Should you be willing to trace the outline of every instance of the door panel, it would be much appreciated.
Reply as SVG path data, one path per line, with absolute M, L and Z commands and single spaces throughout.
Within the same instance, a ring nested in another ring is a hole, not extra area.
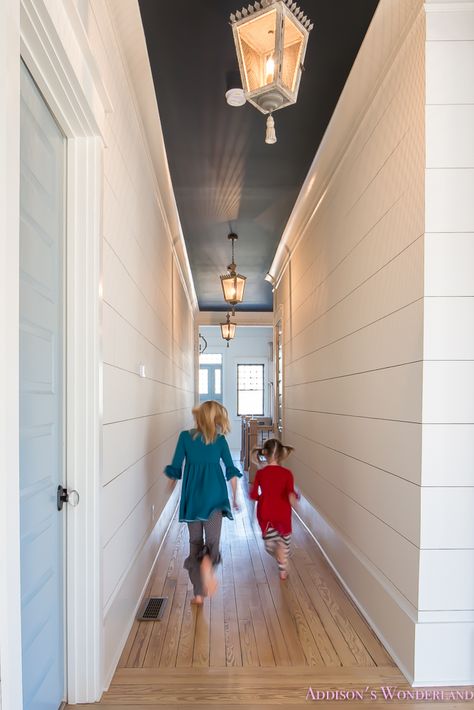
M 59 483 L 65 484 L 64 455 L 64 294 L 63 281 L 65 205 L 65 140 L 44 100 L 23 63 L 21 69 L 20 221 L 20 464 L 21 577 L 23 688 L 25 710 L 57 710 L 64 698 L 64 632 L 63 555 L 64 513 L 58 513 L 56 506 L 56 491 Z

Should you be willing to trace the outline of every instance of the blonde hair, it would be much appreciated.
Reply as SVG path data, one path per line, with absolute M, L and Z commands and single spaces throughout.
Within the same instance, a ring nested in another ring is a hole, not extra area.
M 195 418 L 196 426 L 196 436 L 200 433 L 203 438 L 205 443 L 209 444 L 214 442 L 219 434 L 227 434 L 230 430 L 230 424 L 227 410 L 223 405 L 216 401 L 212 400 L 208 400 L 195 407 L 192 411 Z
M 294 447 L 283 445 L 277 438 L 271 438 L 264 442 L 263 446 L 252 449 L 253 461 L 259 463 L 257 456 L 263 456 L 267 459 L 274 459 L 279 463 L 287 458 L 292 451 L 294 451 Z

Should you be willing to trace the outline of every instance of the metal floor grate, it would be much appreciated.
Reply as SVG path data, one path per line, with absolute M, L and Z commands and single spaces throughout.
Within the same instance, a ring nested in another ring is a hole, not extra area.
M 152 597 L 150 598 L 145 598 L 141 606 L 137 616 L 137 620 L 149 621 L 161 620 L 167 601 L 167 597 Z

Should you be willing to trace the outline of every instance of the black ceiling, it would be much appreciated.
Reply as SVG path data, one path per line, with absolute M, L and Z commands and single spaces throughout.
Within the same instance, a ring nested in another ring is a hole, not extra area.
M 245 302 L 238 310 L 272 310 L 272 287 L 264 280 L 295 201 L 315 154 L 379 0 L 301 0 L 301 7 L 314 24 L 309 40 L 297 104 L 274 113 L 278 142 L 273 145 L 265 145 L 265 116 L 249 104 L 239 107 L 229 107 L 224 98 L 229 73 L 238 69 L 229 15 L 242 7 L 238 0 L 139 0 L 173 185 L 199 302 L 200 310 L 225 310 L 219 278 L 230 261 L 230 244 L 226 235 L 233 230 L 239 237 L 235 248 L 238 271 L 247 276 Z

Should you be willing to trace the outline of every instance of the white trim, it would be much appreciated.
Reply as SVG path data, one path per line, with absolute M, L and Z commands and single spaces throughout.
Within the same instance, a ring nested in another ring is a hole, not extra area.
M 68 248 L 67 283 L 67 487 L 79 491 L 81 499 L 77 508 L 67 507 L 67 601 L 68 617 L 67 640 L 67 659 L 68 703 L 91 702 L 99 699 L 101 694 L 102 643 L 100 505 L 100 484 L 102 413 L 101 391 L 100 315 L 101 235 L 100 231 L 101 213 L 102 144 L 100 138 L 78 138 L 68 140 L 68 215 L 67 234 Z
M 265 312 L 243 311 L 237 311 L 231 319 L 239 326 L 244 326 L 249 327 L 253 326 L 258 327 L 272 326 L 274 321 L 272 311 Z M 219 326 L 220 322 L 225 321 L 226 311 L 200 311 L 197 315 L 197 320 L 198 326 Z
M 19 134 L 20 126 L 19 3 L 0 2 L 0 106 L 9 108 L 0 112 L 0 374 L 0 625 L 0 704 L 3 710 L 22 710 L 20 581 L 19 464 L 18 368 L 19 360 L 18 332 L 19 318 L 19 265 L 18 246 L 19 224 Z
M 453 2 L 446 0 L 439 2 L 437 0 L 425 1 L 424 6 L 425 12 L 459 12 L 474 11 L 474 2 L 471 0 L 459 1 L 461 0 L 453 0 Z
M 5 192 L 8 202 L 7 220 L 8 252 L 3 260 L 8 277 L 1 280 L 2 304 L 8 304 L 8 322 L 1 324 L 2 340 L 9 345 L 8 360 L 1 361 L 1 378 L 7 373 L 11 383 L 4 401 L 8 403 L 8 443 L 4 456 L 8 458 L 8 486 L 2 488 L 9 496 L 4 533 L 8 540 L 6 563 L 6 598 L 0 598 L 0 615 L 8 614 L 8 629 L 0 634 L 3 708 L 13 710 L 21 709 L 21 634 L 19 602 L 19 527 L 16 513 L 19 493 L 18 434 L 18 301 L 18 261 L 19 225 L 18 201 L 19 187 L 19 80 L 20 52 L 67 138 L 68 170 L 67 248 L 68 252 L 68 331 L 67 378 L 68 396 L 68 485 L 76 487 L 81 495 L 80 506 L 67 514 L 67 607 L 68 613 L 67 646 L 67 678 L 70 702 L 98 700 L 101 693 L 101 640 L 99 504 L 100 486 L 100 384 L 99 319 L 101 159 L 101 132 L 104 121 L 104 106 L 94 80 L 94 72 L 80 48 L 63 3 L 52 0 L 12 0 L 7 6 L 7 22 L 1 24 L 9 34 L 5 65 L 11 74 L 6 113 L 10 122 L 4 138 L 8 147 L 5 177 L 10 194 Z M 16 554 L 16 564 L 9 558 Z

